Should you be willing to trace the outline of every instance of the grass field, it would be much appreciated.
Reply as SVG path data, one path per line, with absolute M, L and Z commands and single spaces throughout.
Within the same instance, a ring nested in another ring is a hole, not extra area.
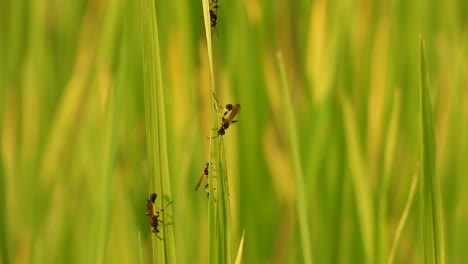
M 7 0 L 0 2 L 0 263 L 431 263 L 464 263 L 468 258 L 468 206 L 462 201 L 468 201 L 468 14 L 466 0 L 327 1 L 243 1 L 218 0 L 217 29 L 210 34 L 209 1 L 97 0 L 93 1 Z M 241 104 L 240 110 L 224 136 L 208 139 L 216 135 L 222 119 L 214 110 L 214 92 L 220 105 Z M 159 237 L 152 235 L 145 204 L 152 192 L 157 192 L 156 210 L 160 210 Z M 208 175 L 198 191 L 193 191 L 208 161 Z M 209 200 L 203 187 L 208 183 Z

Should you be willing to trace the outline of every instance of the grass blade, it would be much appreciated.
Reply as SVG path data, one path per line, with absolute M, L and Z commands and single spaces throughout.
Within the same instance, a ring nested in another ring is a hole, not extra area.
M 235 262 L 235 264 L 241 264 L 242 257 L 243 253 L 243 247 L 245 234 L 245 230 L 243 230 L 241 238 L 239 245 L 237 254 Z
M 214 86 L 213 63 L 212 48 L 211 27 L 209 9 L 209 0 L 202 0 L 203 15 L 205 28 L 205 32 L 207 41 L 208 56 L 209 62 L 210 71 L 211 75 L 212 87 L 213 93 L 214 91 Z
M 230 211 L 229 190 L 224 146 L 223 137 L 219 136 L 216 141 L 218 157 L 217 163 L 217 202 L 214 204 L 217 212 L 216 217 L 217 217 L 216 222 L 218 225 L 216 231 L 218 235 L 217 238 L 217 244 L 218 258 L 217 263 L 231 263 L 230 240 Z
M 420 115 L 422 170 L 422 176 L 420 182 L 421 208 L 423 261 L 425 263 L 445 263 L 445 248 L 442 213 L 442 206 L 440 190 L 440 182 L 436 168 L 436 146 L 430 94 L 428 83 L 428 76 L 425 55 L 425 44 L 421 37 L 420 44 L 420 84 L 419 88 L 420 110 Z
M 299 231 L 301 243 L 303 258 L 304 263 L 308 264 L 312 263 L 312 257 L 310 233 L 309 225 L 310 221 L 307 212 L 306 196 L 304 186 L 304 176 L 302 166 L 300 161 L 299 144 L 297 129 L 292 102 L 287 79 L 285 67 L 282 55 L 281 53 L 277 53 L 277 57 L 282 86 L 281 84 L 284 101 L 284 110 L 286 114 L 286 120 L 290 149 L 290 154 L 293 166 L 294 178 L 296 183 L 297 189 L 296 207 L 299 224 Z
M 364 251 L 366 258 L 366 263 L 374 263 L 374 215 L 373 208 L 372 191 L 369 185 L 368 176 L 368 169 L 365 164 L 363 152 L 359 145 L 358 129 L 357 125 L 358 123 L 355 112 L 350 102 L 343 95 L 341 99 L 343 107 L 343 115 L 347 149 L 347 156 L 352 179 L 358 214 L 362 235 Z
M 230 240 L 230 211 L 229 192 L 226 163 L 224 153 L 224 144 L 221 136 L 214 140 L 212 139 L 214 132 L 211 130 L 209 146 L 208 161 L 211 157 L 212 149 L 216 149 L 217 185 L 217 190 L 214 192 L 214 183 L 211 169 L 209 173 L 209 188 L 210 196 L 208 208 L 209 244 L 209 263 L 231 263 Z M 210 72 L 211 88 L 211 92 L 212 104 L 216 103 L 212 95 L 215 94 L 214 68 L 212 49 L 211 26 L 209 8 L 209 0 L 202 0 L 202 5 L 204 22 L 207 45 L 207 52 Z M 216 127 L 217 113 L 213 110 L 212 123 Z
M 416 166 L 413 176 L 413 177 L 409 193 L 408 199 L 406 204 L 401 218 L 398 224 L 398 225 L 392 245 L 391 250 L 389 255 L 388 264 L 389 264 L 393 263 L 398 245 L 400 240 L 401 234 L 406 223 L 413 200 L 417 185 L 420 172 L 420 167 L 419 162 Z
M 156 192 L 161 199 L 157 199 L 158 208 L 164 208 L 173 195 L 171 195 L 167 148 L 167 142 L 165 112 L 165 104 L 162 77 L 156 10 L 155 4 L 153 0 L 142 0 L 143 55 L 144 89 L 146 125 L 148 156 L 148 164 L 150 179 L 150 188 L 149 193 Z M 172 225 L 164 225 L 162 229 L 163 243 L 159 243 L 158 239 L 153 237 L 153 241 L 157 243 L 158 247 L 153 247 L 153 253 L 162 252 L 156 256 L 157 263 L 176 263 L 174 235 Z M 172 206 L 166 208 L 161 217 L 164 224 L 172 220 L 166 220 L 166 215 L 172 215 Z
M 0 260 L 1 263 L 6 263 L 10 262 L 9 259 L 9 253 L 7 249 L 7 242 L 8 232 L 6 224 L 6 206 L 5 177 L 3 159 L 2 155 L 0 155 L 0 230 L 3 235 L 0 236 L 0 251 L 1 255 Z M 3 114 L 0 109 L 0 117 Z M 1 134 L 0 136 L 0 143 L 1 141 Z M 1 124 L 0 127 L 1 129 Z
M 394 92 L 391 114 L 387 131 L 383 163 L 383 174 L 379 189 L 378 210 L 378 230 L 377 228 L 379 242 L 378 240 L 379 247 L 377 249 L 377 258 L 379 263 L 383 263 L 388 258 L 387 254 L 388 218 L 389 191 L 392 175 L 392 171 L 394 168 L 395 151 L 397 144 L 398 125 L 400 120 L 401 104 L 401 95 L 399 89 Z

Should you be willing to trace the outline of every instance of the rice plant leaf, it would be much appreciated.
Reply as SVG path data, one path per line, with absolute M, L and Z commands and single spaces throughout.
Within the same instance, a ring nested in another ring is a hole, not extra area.
M 347 149 L 348 155 L 347 155 L 354 191 L 362 235 L 364 251 L 366 257 L 367 263 L 374 263 L 374 240 L 375 225 L 373 205 L 372 194 L 368 179 L 368 169 L 365 162 L 364 154 L 360 146 L 359 141 L 356 113 L 349 100 L 342 96 L 341 97 L 342 106 Z
M 156 200 L 159 208 L 164 208 L 167 203 L 163 198 L 172 197 L 171 192 L 167 148 L 166 121 L 164 91 L 162 79 L 162 74 L 157 21 L 155 4 L 153 0 L 142 0 L 143 57 L 145 110 L 148 156 L 148 164 L 150 179 L 150 188 L 149 193 L 156 192 L 162 198 Z M 161 232 L 164 239 L 162 242 L 157 239 L 153 238 L 153 246 L 156 242 L 157 247 L 153 247 L 153 258 L 157 259 L 156 263 L 176 263 L 175 245 L 173 229 L 173 225 L 163 225 Z M 168 206 L 160 217 L 164 224 L 172 220 L 166 220 L 166 215 L 172 215 L 172 206 Z
M 291 158 L 293 166 L 293 173 L 297 188 L 296 208 L 299 222 L 299 230 L 303 259 L 304 263 L 308 264 L 312 263 L 312 254 L 310 232 L 309 224 L 311 223 L 307 213 L 307 202 L 306 193 L 304 187 L 304 176 L 299 149 L 299 143 L 297 129 L 293 107 L 287 79 L 285 67 L 282 55 L 281 53 L 277 53 L 277 58 L 281 82 L 282 93 L 284 100 L 284 109 L 286 116 L 286 125 L 288 132 L 288 136 L 290 148 Z
M 421 207 L 423 263 L 445 263 L 445 250 L 444 235 L 442 213 L 442 206 L 440 190 L 440 180 L 437 173 L 436 167 L 436 145 L 434 129 L 434 125 L 428 81 L 427 64 L 425 57 L 425 44 L 421 37 L 420 44 L 420 83 L 419 87 L 420 109 L 420 125 L 422 172 L 420 184 Z
M 0 261 L 3 263 L 8 263 L 9 261 L 9 253 L 7 249 L 7 241 L 8 233 L 9 233 L 6 227 L 6 220 L 5 222 L 6 217 L 5 212 L 7 211 L 6 208 L 6 203 L 5 180 L 4 182 L 5 177 L 3 161 L 3 160 L 0 154 L 0 211 L 0 232 L 5 235 L 0 236 L 0 252 L 2 257 L 0 257 Z M 0 116 L 2 116 L 2 113 L 0 109 Z M 0 138 L 1 140 L 1 136 L 0 134 Z
M 388 211 L 390 183 L 392 178 L 392 172 L 395 166 L 395 151 L 397 144 L 398 127 L 401 110 L 401 95 L 399 90 L 395 90 L 393 100 L 391 114 L 387 131 L 385 146 L 383 168 L 383 173 L 379 192 L 378 207 L 378 224 L 377 233 L 379 238 L 376 257 L 379 263 L 383 263 L 388 258 L 387 254 L 388 226 Z
M 239 245 L 237 254 L 235 262 L 235 264 L 241 264 L 242 257 L 243 253 L 244 241 L 245 234 L 245 230 L 243 230 L 243 231 Z
M 218 239 L 217 237 L 218 251 L 218 263 L 224 263 L 228 264 L 231 263 L 230 240 L 230 211 L 229 190 L 228 183 L 226 162 L 225 157 L 225 152 L 223 139 L 221 136 L 216 139 L 217 149 L 217 196 L 217 201 L 215 204 L 217 211 L 217 222 L 218 224 L 217 229 Z
M 389 264 L 394 263 L 395 256 L 396 254 L 396 250 L 398 247 L 401 235 L 406 223 L 411 207 L 413 203 L 414 194 L 415 194 L 419 176 L 420 174 L 420 166 L 419 162 L 416 166 L 413 176 L 413 177 L 409 193 L 408 199 L 404 209 L 403 213 L 399 222 L 397 228 L 390 252 L 388 261 L 387 263 Z

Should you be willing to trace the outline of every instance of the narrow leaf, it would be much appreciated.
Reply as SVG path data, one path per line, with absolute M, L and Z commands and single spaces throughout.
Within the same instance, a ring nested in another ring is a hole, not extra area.
M 440 190 L 440 181 L 436 169 L 436 145 L 430 93 L 428 83 L 427 65 L 425 57 L 425 46 L 422 37 L 420 43 L 420 85 L 419 89 L 420 101 L 420 114 L 422 173 L 420 185 L 421 207 L 422 235 L 423 263 L 445 263 L 445 252 L 441 197 Z

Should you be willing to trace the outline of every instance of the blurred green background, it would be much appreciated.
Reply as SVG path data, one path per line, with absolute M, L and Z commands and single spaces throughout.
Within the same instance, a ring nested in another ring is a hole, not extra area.
M 420 156 L 418 101 L 420 35 L 425 39 L 437 145 L 437 165 L 441 184 L 447 263 L 461 263 L 468 258 L 468 208 L 463 201 L 467 201 L 468 111 L 468 8 L 465 0 L 359 1 L 219 0 L 217 33 L 212 38 L 216 90 L 220 103 L 240 103 L 242 107 L 237 123 L 230 128 L 224 137 L 229 178 L 232 215 L 232 251 L 236 252 L 243 229 L 245 233 L 243 261 L 247 263 L 299 263 L 303 261 L 295 205 L 297 183 L 293 175 L 276 54 L 280 51 L 284 57 L 296 120 L 306 195 L 313 260 L 317 263 L 386 263 L 397 226 L 407 200 L 413 173 Z M 112 1 L 2 0 L 0 9 L 0 263 L 138 263 L 151 261 L 151 234 L 144 204 L 150 191 L 148 174 L 143 79 L 141 1 Z M 211 127 L 211 87 L 201 1 L 158 1 L 156 5 L 166 103 L 167 136 L 176 250 L 178 263 L 206 263 L 208 258 L 207 201 L 205 192 L 193 190 L 208 156 L 208 139 Z M 396 250 L 395 263 L 420 263 L 423 257 L 417 193 Z M 367 204 L 368 216 L 362 221 L 361 203 Z

